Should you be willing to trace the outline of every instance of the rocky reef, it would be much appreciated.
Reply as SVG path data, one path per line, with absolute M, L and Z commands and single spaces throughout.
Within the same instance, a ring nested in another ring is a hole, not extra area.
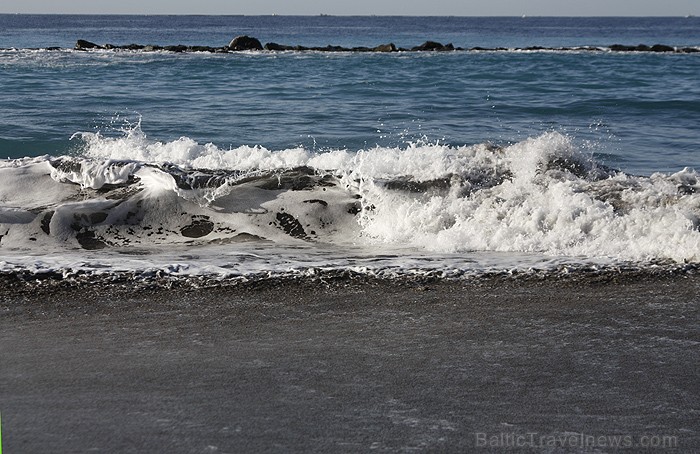
M 582 46 L 578 47 L 547 47 L 535 46 L 516 48 L 509 48 L 499 47 L 495 48 L 475 47 L 468 48 L 456 47 L 451 43 L 445 44 L 430 40 L 416 46 L 408 48 L 397 47 L 394 43 L 381 44 L 373 47 L 346 47 L 334 45 L 329 45 L 321 47 L 310 47 L 299 45 L 289 45 L 270 42 L 263 45 L 259 39 L 244 35 L 234 37 L 227 45 L 219 47 L 184 45 L 152 45 L 134 44 L 120 45 L 108 44 L 100 45 L 80 38 L 74 47 L 75 50 L 85 51 L 96 50 L 120 50 L 149 52 L 164 51 L 179 53 L 190 52 L 224 53 L 246 51 L 305 51 L 328 52 L 437 52 L 462 51 L 590 51 L 635 52 L 692 53 L 699 53 L 700 49 L 696 47 L 675 47 L 661 44 L 647 45 L 643 44 L 633 45 L 614 44 L 607 47 Z

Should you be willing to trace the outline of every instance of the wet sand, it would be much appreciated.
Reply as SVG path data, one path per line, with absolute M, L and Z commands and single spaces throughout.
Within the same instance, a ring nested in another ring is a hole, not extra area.
M 646 443 L 677 443 L 677 452 L 700 451 L 699 322 L 700 276 L 643 278 L 565 280 L 492 278 L 468 282 L 403 282 L 374 280 L 294 281 L 205 289 L 131 289 L 99 285 L 65 288 L 5 286 L 0 289 L 0 405 L 3 445 L 7 453 L 110 452 L 343 452 L 428 450 L 450 452 L 515 450 L 541 452 L 614 452 L 600 436 L 629 436 L 631 453 Z

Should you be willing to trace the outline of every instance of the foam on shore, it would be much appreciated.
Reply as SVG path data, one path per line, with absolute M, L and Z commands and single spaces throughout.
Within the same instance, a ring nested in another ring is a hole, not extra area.
M 593 263 L 684 264 L 700 263 L 700 185 L 697 172 L 691 169 L 645 177 L 629 175 L 602 166 L 564 134 L 549 133 L 504 147 L 481 144 L 457 147 L 419 142 L 402 147 L 314 152 L 301 148 L 277 150 L 246 146 L 227 150 L 185 138 L 166 143 L 150 140 L 137 127 L 120 137 L 104 137 L 97 133 L 81 133 L 82 152 L 75 156 L 29 158 L 0 161 L 0 246 L 4 255 L 0 270 L 23 268 L 117 269 L 129 260 L 135 260 L 128 270 L 167 269 L 175 247 L 186 264 L 174 266 L 174 273 L 226 275 L 227 269 L 241 275 L 328 267 L 372 270 L 441 270 L 447 274 L 469 269 L 522 269 Z M 73 264 L 86 250 L 94 254 L 100 264 Z M 372 265 L 372 255 L 391 257 Z M 43 258 L 54 252 L 56 260 Z M 185 258 L 205 256 L 189 262 Z

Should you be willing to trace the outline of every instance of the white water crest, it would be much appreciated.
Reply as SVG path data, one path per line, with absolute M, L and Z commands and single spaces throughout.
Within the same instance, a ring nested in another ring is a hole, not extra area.
M 698 173 L 690 169 L 644 177 L 628 175 L 600 165 L 568 136 L 552 132 L 504 147 L 482 144 L 457 147 L 438 144 L 414 143 L 402 147 L 316 152 L 300 148 L 273 151 L 257 146 L 244 146 L 227 150 L 185 138 L 165 143 L 149 140 L 137 127 L 120 137 L 106 137 L 93 133 L 80 134 L 84 145 L 80 155 L 0 161 L 0 246 L 5 270 L 31 265 L 36 250 L 68 257 L 87 250 L 116 267 L 127 253 L 154 266 L 175 248 L 188 258 L 206 249 L 206 260 L 176 267 L 177 272 L 231 269 L 231 260 L 241 260 L 238 252 L 256 247 L 257 260 L 246 259 L 237 272 L 295 268 L 290 258 L 295 255 L 298 267 L 327 260 L 342 268 L 394 269 L 406 266 L 428 269 L 475 267 L 477 263 L 499 268 L 568 263 L 700 263 L 700 186 Z M 378 262 L 372 261 L 372 253 L 385 257 Z M 359 256 L 354 262 L 343 257 Z

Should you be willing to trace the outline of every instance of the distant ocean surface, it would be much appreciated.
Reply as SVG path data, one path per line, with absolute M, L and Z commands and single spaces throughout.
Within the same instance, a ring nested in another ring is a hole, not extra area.
M 414 275 L 459 276 L 491 272 L 570 272 L 580 269 L 676 267 L 700 262 L 700 53 L 609 52 L 610 44 L 659 44 L 700 49 L 700 18 L 568 18 L 192 16 L 104 16 L 0 15 L 0 157 L 0 223 L 0 271 L 106 275 L 123 272 L 147 275 L 236 277 L 305 275 L 328 271 L 393 276 Z M 236 35 L 251 35 L 264 42 L 309 46 L 374 46 L 391 42 L 409 48 L 431 40 L 463 47 L 505 47 L 506 51 L 406 52 L 391 53 L 243 52 L 229 54 L 71 50 L 79 38 L 97 43 L 224 46 Z M 527 47 L 593 46 L 601 51 L 519 51 Z

